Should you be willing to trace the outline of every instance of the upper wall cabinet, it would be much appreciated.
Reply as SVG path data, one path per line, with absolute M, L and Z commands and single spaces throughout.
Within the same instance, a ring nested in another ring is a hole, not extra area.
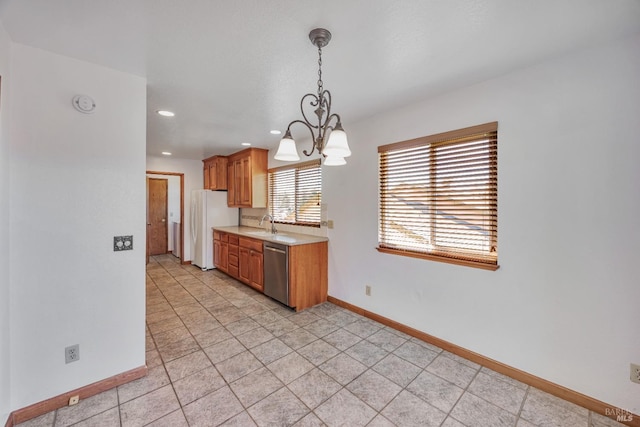
M 267 208 L 267 176 L 268 150 L 256 148 L 249 148 L 233 154 L 228 159 L 227 179 L 228 183 L 228 207 L 251 208 Z
M 227 169 L 228 157 L 224 156 L 213 156 L 203 160 L 203 175 L 204 181 L 203 188 L 211 190 L 228 190 L 227 175 Z

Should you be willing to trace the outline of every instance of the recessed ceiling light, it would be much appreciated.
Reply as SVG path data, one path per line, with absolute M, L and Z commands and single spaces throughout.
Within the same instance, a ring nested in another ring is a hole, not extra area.
M 173 154 L 170 152 L 163 151 L 162 154 L 163 155 L 167 156 L 171 156 Z
M 281 132 L 280 130 L 271 130 L 270 133 L 274 135 L 278 135 L 282 133 Z
M 251 146 L 251 143 L 243 142 L 245 143 L 241 143 L 242 146 Z
M 171 117 L 175 116 L 175 113 L 171 112 L 172 111 L 162 110 L 157 110 L 156 113 L 162 116 Z

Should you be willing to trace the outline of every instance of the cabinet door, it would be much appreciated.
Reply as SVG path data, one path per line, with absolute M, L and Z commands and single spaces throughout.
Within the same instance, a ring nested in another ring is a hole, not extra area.
M 203 188 L 205 189 L 209 189 L 210 187 L 210 163 L 208 162 L 204 162 L 203 165 Z
M 263 208 L 267 207 L 267 178 L 268 150 L 250 148 L 234 154 L 227 159 L 227 183 L 228 195 L 227 203 L 230 207 L 253 208 Z
M 214 252 L 213 257 L 214 266 L 218 267 L 219 269 L 220 264 L 221 246 L 221 242 L 218 240 L 214 240 L 213 245 Z
M 218 268 L 223 271 L 226 272 L 228 271 L 228 243 L 226 242 L 220 242 L 220 264 Z
M 234 161 L 234 181 L 235 189 L 234 202 L 234 206 L 240 207 L 242 203 L 241 203 L 243 196 L 242 197 L 243 187 L 243 178 L 244 174 L 243 167 L 243 163 L 241 159 L 239 159 Z
M 217 164 L 215 160 L 209 162 L 209 181 L 210 185 L 206 188 L 213 190 L 217 190 L 219 185 L 218 181 L 217 170 Z
M 236 190 L 235 181 L 235 170 L 233 161 L 229 161 L 227 165 L 227 182 L 228 186 L 227 197 L 227 203 L 229 207 L 235 206 L 235 194 Z
M 263 279 L 263 253 L 256 251 L 252 250 L 250 253 L 250 273 L 249 284 L 253 287 L 262 292 L 264 280 Z
M 227 157 L 221 156 L 216 158 L 215 163 L 216 186 L 215 190 L 227 190 L 228 186 L 227 181 Z
M 252 207 L 252 179 L 251 156 L 247 156 L 240 159 L 241 167 L 241 171 L 242 177 L 240 199 L 239 204 L 244 207 Z
M 246 283 L 250 283 L 250 272 L 251 268 L 250 259 L 250 249 L 241 247 L 239 249 L 239 279 Z

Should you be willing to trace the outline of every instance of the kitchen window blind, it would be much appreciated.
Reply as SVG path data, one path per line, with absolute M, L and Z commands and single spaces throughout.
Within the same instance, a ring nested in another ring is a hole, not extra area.
M 379 251 L 495 270 L 497 266 L 497 122 L 477 126 L 378 147 L 379 159 Z
M 320 227 L 321 217 L 321 192 L 322 184 L 320 159 L 313 161 L 270 169 L 268 173 L 269 187 L 269 212 L 276 222 L 289 224 Z

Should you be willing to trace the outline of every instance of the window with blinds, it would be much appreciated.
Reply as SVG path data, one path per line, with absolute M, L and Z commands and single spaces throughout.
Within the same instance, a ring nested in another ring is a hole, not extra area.
M 379 161 L 379 251 L 442 261 L 494 270 L 498 268 L 497 261 L 497 122 L 477 126 L 378 147 Z
M 269 211 L 276 222 L 299 225 L 320 227 L 321 217 L 321 192 L 322 184 L 320 159 L 313 161 L 270 169 L 268 170 L 269 190 Z

